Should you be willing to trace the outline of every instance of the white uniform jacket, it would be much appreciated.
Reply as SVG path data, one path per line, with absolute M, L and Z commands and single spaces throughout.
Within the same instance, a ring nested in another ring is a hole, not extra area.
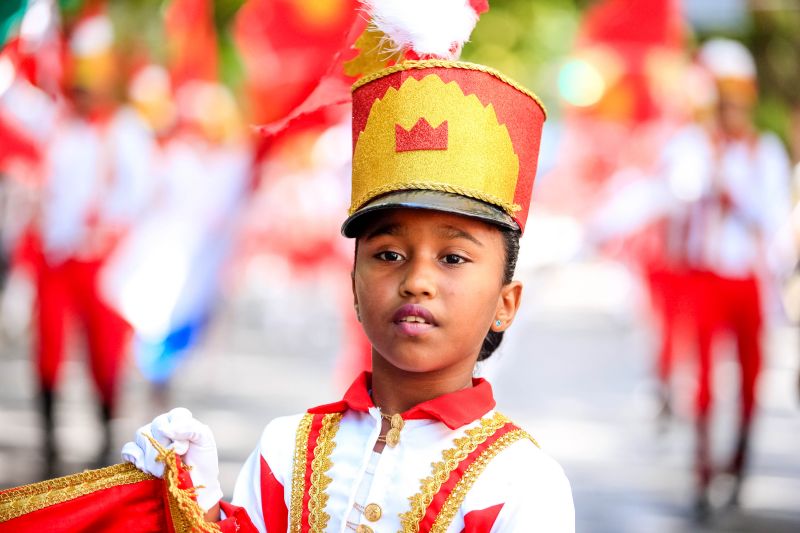
M 232 506 L 222 503 L 227 519 L 221 523 L 223 531 L 250 530 L 272 533 L 291 531 L 364 532 L 526 532 L 557 533 L 574 531 L 574 511 L 570 485 L 560 466 L 542 451 L 528 434 L 495 410 L 491 386 L 483 379 L 475 379 L 472 387 L 425 402 L 403 413 L 398 443 L 378 453 L 372 451 L 381 429 L 381 414 L 369 398 L 370 374 L 364 373 L 354 382 L 341 401 L 311 409 L 302 415 L 279 418 L 269 423 L 237 479 Z

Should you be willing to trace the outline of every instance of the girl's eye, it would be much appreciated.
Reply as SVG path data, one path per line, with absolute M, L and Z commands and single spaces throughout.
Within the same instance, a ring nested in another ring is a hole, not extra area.
M 399 253 L 391 251 L 386 251 L 376 254 L 376 258 L 383 261 L 392 262 L 401 261 L 402 257 Z
M 450 265 L 462 264 L 466 262 L 465 258 L 459 255 L 455 254 L 449 254 L 443 257 L 443 262 Z

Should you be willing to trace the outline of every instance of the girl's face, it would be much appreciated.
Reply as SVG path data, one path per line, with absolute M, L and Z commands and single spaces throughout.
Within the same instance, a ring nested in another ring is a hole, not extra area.
M 354 297 L 363 327 L 377 357 L 401 371 L 418 373 L 441 372 L 460 372 L 470 376 L 484 338 L 490 328 L 503 331 L 512 321 L 520 301 L 521 285 L 518 281 L 503 286 L 505 252 L 502 233 L 491 225 L 468 217 L 427 210 L 392 209 L 375 218 L 359 239 L 353 278 Z M 502 326 L 496 327 L 495 320 L 501 320 Z

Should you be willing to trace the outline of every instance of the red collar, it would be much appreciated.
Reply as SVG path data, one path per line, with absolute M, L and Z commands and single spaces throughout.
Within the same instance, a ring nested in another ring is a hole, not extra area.
M 478 419 L 496 406 L 490 383 L 482 378 L 473 378 L 473 387 L 443 395 L 428 401 L 418 404 L 402 414 L 403 418 L 408 420 L 425 419 L 439 420 L 451 429 L 456 429 Z M 371 383 L 371 373 L 365 371 L 353 383 L 340 401 L 312 408 L 307 411 L 312 414 L 326 414 L 343 412 L 349 409 L 362 412 L 368 412 L 374 405 L 369 394 Z

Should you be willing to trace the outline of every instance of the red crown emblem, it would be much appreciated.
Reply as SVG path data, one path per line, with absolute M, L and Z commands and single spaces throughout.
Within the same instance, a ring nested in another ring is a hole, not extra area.
M 404 127 L 399 124 L 395 124 L 395 132 L 396 136 L 395 148 L 396 152 L 400 152 L 422 150 L 447 150 L 448 146 L 448 123 L 445 119 L 438 127 L 433 128 L 424 117 L 419 119 L 411 129 L 407 131 Z

